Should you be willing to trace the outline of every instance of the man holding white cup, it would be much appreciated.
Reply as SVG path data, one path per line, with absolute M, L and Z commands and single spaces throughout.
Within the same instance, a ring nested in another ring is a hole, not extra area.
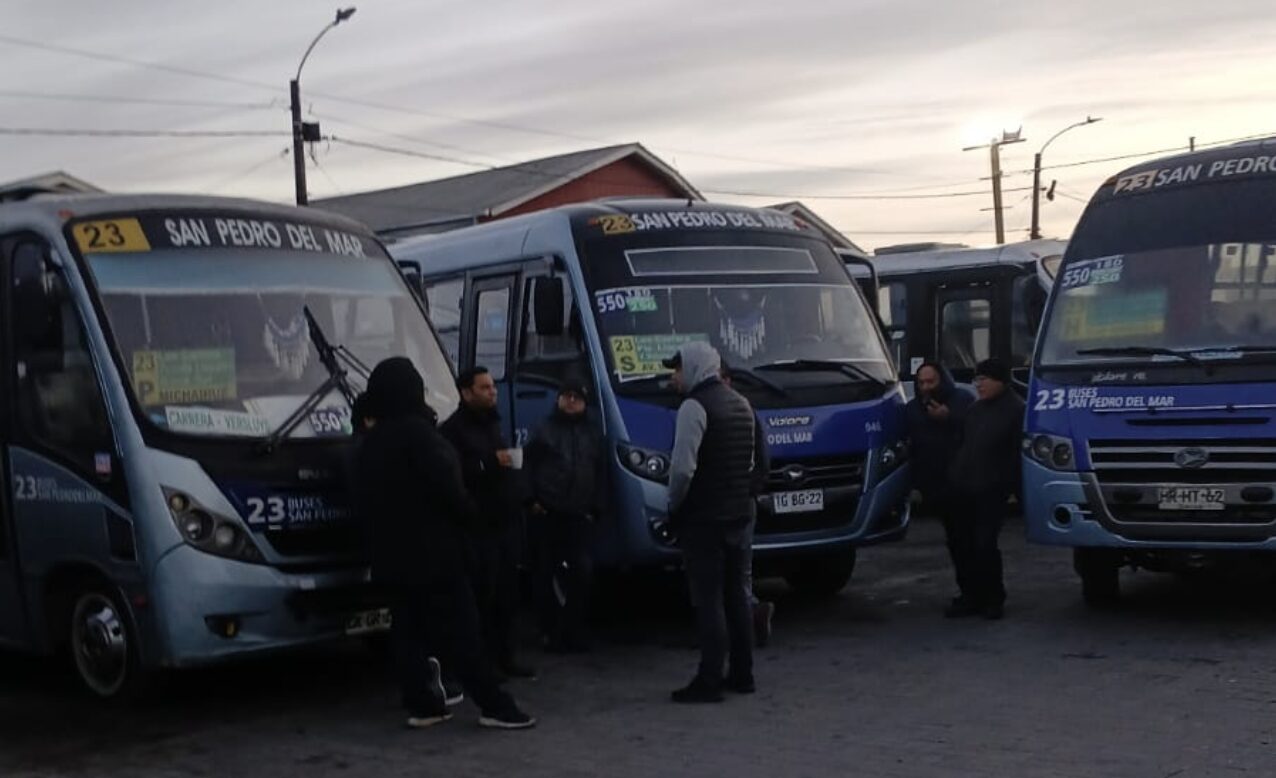
M 514 625 L 520 600 L 518 567 L 523 533 L 520 491 L 516 471 L 522 467 L 522 450 L 510 447 L 503 438 L 497 404 L 498 394 L 494 379 L 486 368 L 477 366 L 459 374 L 457 384 L 461 397 L 461 407 L 439 428 L 460 454 L 465 485 L 479 507 L 482 520 L 472 533 L 472 573 L 483 624 L 485 641 L 495 668 L 509 678 L 535 678 L 534 670 L 519 664 L 516 659 Z

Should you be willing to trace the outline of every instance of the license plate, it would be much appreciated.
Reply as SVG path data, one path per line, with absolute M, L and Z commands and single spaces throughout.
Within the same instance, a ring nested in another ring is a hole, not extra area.
M 1162 510 L 1218 511 L 1225 509 L 1225 494 L 1223 488 L 1209 487 L 1160 487 L 1158 495 L 1158 507 Z
M 345 630 L 347 635 L 358 635 L 386 631 L 391 627 L 391 616 L 389 607 L 375 610 L 364 611 L 353 614 L 347 618 Z
M 820 511 L 824 509 L 824 490 L 802 490 L 790 492 L 781 492 L 773 495 L 773 505 L 775 513 L 792 513 Z

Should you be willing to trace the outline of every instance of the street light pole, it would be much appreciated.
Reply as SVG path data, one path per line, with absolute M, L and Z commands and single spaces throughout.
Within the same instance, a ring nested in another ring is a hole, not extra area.
M 1005 243 L 1001 182 L 1002 176 L 1000 166 L 999 150 L 1001 146 L 1026 141 L 1021 136 L 1021 129 L 1012 133 L 1003 131 L 1000 139 L 994 138 L 987 144 L 967 147 L 962 150 L 967 151 L 988 147 L 990 151 L 990 160 L 996 243 L 1000 245 Z
M 1088 116 L 1085 120 L 1069 125 L 1052 136 L 1034 155 L 1032 209 L 1030 239 L 1036 240 L 1041 238 L 1039 222 L 1041 184 L 1040 179 L 1043 153 L 1052 142 L 1065 133 L 1072 129 L 1101 121 L 1103 117 L 1093 117 Z
M 294 169 L 296 201 L 298 205 L 307 205 L 308 201 L 303 143 L 306 139 L 307 125 L 302 121 L 300 91 L 300 77 L 302 69 L 311 52 L 322 37 L 331 29 L 350 18 L 356 11 L 355 7 L 337 10 L 334 20 L 324 27 L 308 46 L 298 66 L 295 77 L 290 81 L 290 105 L 292 126 Z M 318 125 L 313 125 L 314 135 L 318 136 Z

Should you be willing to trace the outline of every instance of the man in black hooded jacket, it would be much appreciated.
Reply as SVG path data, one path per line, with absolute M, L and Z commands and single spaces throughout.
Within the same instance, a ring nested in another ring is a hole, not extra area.
M 481 708 L 481 726 L 506 729 L 528 728 L 536 723 L 501 689 L 484 659 L 477 612 L 465 564 L 466 526 L 475 521 L 476 509 L 464 490 L 457 454 L 435 428 L 435 416 L 424 400 L 424 382 L 411 361 L 398 356 L 379 363 L 369 378 L 365 406 L 376 423 L 367 431 L 356 455 L 355 495 L 358 514 L 368 528 L 373 579 L 391 592 L 392 641 L 410 727 L 426 727 L 449 719 L 436 655 L 459 676 L 465 691 Z

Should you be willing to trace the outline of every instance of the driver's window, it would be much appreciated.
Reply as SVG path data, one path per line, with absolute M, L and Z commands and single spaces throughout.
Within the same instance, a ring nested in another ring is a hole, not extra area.
M 96 456 L 110 452 L 111 438 L 109 423 L 82 322 L 61 273 L 49 260 L 49 249 L 44 243 L 29 242 L 18 245 L 11 256 L 12 328 L 14 347 L 14 383 L 18 426 L 32 439 L 88 470 L 97 466 Z
M 574 303 L 571 286 L 566 277 L 560 275 L 552 277 L 545 276 L 528 278 L 525 283 L 522 330 L 519 355 L 522 362 L 572 361 L 584 354 L 580 315 Z M 535 290 L 537 285 L 556 284 L 562 289 L 564 304 L 557 332 L 539 333 L 534 308 Z

